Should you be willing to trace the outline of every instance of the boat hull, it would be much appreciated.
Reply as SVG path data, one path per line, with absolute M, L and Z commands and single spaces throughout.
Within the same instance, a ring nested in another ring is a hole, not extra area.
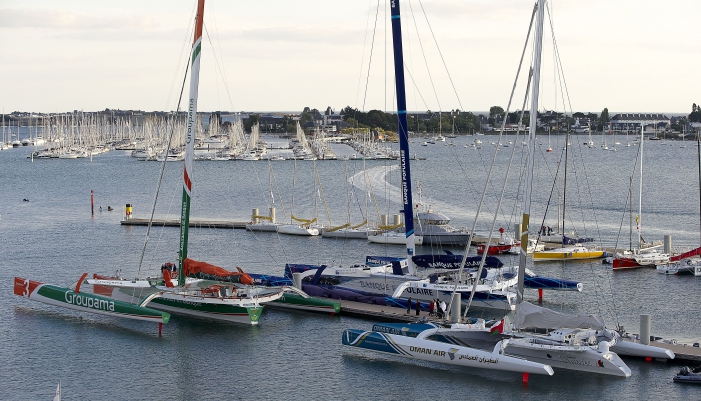
M 28 298 L 36 301 L 79 311 L 105 315 L 159 323 L 168 323 L 170 315 L 162 312 L 109 298 L 104 296 L 74 291 L 70 289 L 47 284 L 18 277 L 14 278 L 14 294 Z
M 549 365 L 528 361 L 523 359 L 506 356 L 496 352 L 489 352 L 456 345 L 392 334 L 350 329 L 346 329 L 342 335 L 342 344 L 351 347 L 360 348 L 414 359 L 482 369 L 488 369 L 536 374 L 553 375 L 553 370 Z
M 647 357 L 661 359 L 674 359 L 675 355 L 673 351 L 658 347 L 637 343 L 630 341 L 625 341 L 619 337 L 615 344 L 611 347 L 611 351 L 624 356 L 643 357 Z
M 602 251 L 591 251 L 569 252 L 545 251 L 540 252 L 533 252 L 533 261 L 546 261 L 569 260 L 579 260 L 598 259 L 602 258 L 606 256 L 606 252 Z
M 278 224 L 270 223 L 259 223 L 257 224 L 246 224 L 246 229 L 250 231 L 265 232 L 276 232 L 279 226 Z
M 430 234 L 422 233 L 417 229 L 417 235 L 421 236 L 423 240 L 422 244 L 429 245 L 441 245 L 445 246 L 452 245 L 464 245 L 468 243 L 470 238 L 470 233 L 452 233 Z
M 488 255 L 493 255 L 510 253 L 511 249 L 512 249 L 513 245 L 509 244 L 508 245 L 504 244 L 494 244 L 489 246 L 487 251 Z M 485 248 L 486 244 L 479 244 L 477 247 L 477 253 L 481 255 L 484 253 Z
M 283 225 L 277 227 L 277 232 L 281 234 L 291 235 L 306 236 L 319 236 L 319 230 L 314 228 L 307 228 L 295 225 Z
M 585 347 L 551 346 L 539 344 L 534 344 L 529 342 L 517 343 L 521 340 L 509 340 L 504 352 L 509 355 L 516 356 L 530 360 L 535 362 L 546 363 L 556 368 L 581 371 L 629 378 L 632 370 L 622 361 L 618 355 L 612 352 L 599 352 L 596 347 Z
M 160 292 L 161 296 L 148 302 L 149 307 L 179 315 L 183 315 L 214 320 L 256 325 L 263 310 L 262 306 L 255 299 L 206 297 L 186 295 L 176 292 L 169 292 L 142 282 L 134 283 L 131 287 L 129 280 L 113 280 L 124 286 L 116 286 L 104 285 L 111 279 L 108 277 L 94 275 L 103 284 L 93 284 L 93 291 L 107 297 L 126 302 L 139 302 L 144 298 L 155 292 Z
M 359 230 L 349 229 L 340 229 L 342 230 L 330 231 L 323 231 L 321 236 L 325 238 L 336 238 L 359 239 L 367 239 L 369 235 L 375 235 L 376 231 Z
M 380 234 L 378 235 L 369 235 L 367 238 L 369 242 L 382 244 L 401 245 L 406 245 L 407 242 L 405 234 L 399 235 L 388 235 Z M 415 245 L 423 245 L 423 236 L 415 236 L 414 241 Z
M 280 299 L 265 304 L 273 307 L 306 311 L 328 313 L 332 315 L 339 314 L 341 310 L 341 303 L 327 300 L 310 297 L 306 297 L 296 294 L 285 293 Z
M 190 300 L 178 299 L 177 294 L 168 294 L 172 296 L 166 298 L 166 293 L 160 298 L 156 298 L 148 304 L 153 308 L 166 311 L 175 314 L 214 320 L 232 322 L 246 324 L 257 325 L 263 310 L 263 305 L 247 306 L 207 303 L 200 303 L 195 300 Z

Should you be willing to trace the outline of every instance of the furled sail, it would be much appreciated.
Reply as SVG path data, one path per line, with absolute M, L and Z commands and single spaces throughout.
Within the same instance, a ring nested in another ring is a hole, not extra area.
M 222 281 L 239 283 L 247 285 L 253 284 L 253 280 L 249 275 L 245 273 L 238 267 L 236 272 L 232 272 L 217 266 L 204 262 L 196 261 L 187 257 L 183 262 L 185 276 L 190 277 L 208 280 Z
M 584 329 L 588 328 L 600 330 L 605 328 L 604 319 L 599 315 L 580 315 L 568 314 L 555 311 L 537 306 L 523 300 L 517 307 L 514 320 L 514 329 L 537 328 L 551 329 L 566 328 L 580 328 Z

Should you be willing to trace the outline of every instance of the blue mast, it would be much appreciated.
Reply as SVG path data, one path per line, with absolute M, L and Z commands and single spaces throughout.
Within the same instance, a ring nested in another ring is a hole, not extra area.
M 410 275 L 414 273 L 414 266 L 411 258 L 414 254 L 415 238 L 413 219 L 413 206 L 411 186 L 409 158 L 409 147 L 406 110 L 406 104 L 404 70 L 399 0 L 391 0 L 391 16 L 393 40 L 396 91 L 397 101 L 398 125 L 398 134 L 400 146 L 400 159 L 402 187 L 401 189 L 406 232 L 406 245 Z

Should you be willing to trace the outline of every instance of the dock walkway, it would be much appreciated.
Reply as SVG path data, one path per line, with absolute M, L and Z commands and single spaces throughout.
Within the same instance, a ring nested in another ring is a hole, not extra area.
M 191 219 L 188 227 L 207 228 L 239 229 L 245 229 L 248 221 L 215 220 L 214 220 Z M 155 226 L 178 227 L 180 226 L 180 219 L 154 219 L 152 224 Z M 149 219 L 139 218 L 131 218 L 129 219 L 121 220 L 121 225 L 134 226 L 147 226 L 149 222 Z

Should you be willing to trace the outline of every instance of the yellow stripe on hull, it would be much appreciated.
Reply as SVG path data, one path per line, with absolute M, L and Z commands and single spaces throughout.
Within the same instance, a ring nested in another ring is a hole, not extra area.
M 535 252 L 532 259 L 541 261 L 552 260 L 577 260 L 596 259 L 604 257 L 604 251 L 596 251 L 574 252 L 565 252 L 547 251 L 542 252 Z

